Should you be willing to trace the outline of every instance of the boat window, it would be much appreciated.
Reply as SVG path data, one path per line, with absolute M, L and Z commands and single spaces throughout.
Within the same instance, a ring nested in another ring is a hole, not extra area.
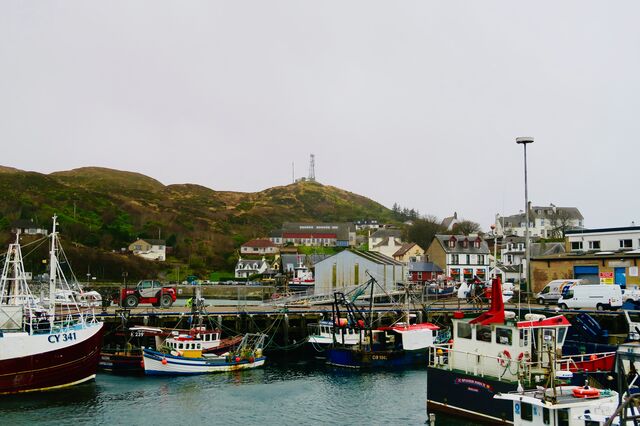
M 527 329 L 521 329 L 519 333 L 520 345 L 520 347 L 528 347 L 529 343 L 529 330 Z
M 558 426 L 569 426 L 569 409 L 565 408 L 566 409 L 562 409 L 558 410 Z
M 562 328 L 558 330 L 557 339 L 557 344 L 558 346 L 562 346 L 564 341 L 565 335 L 567 331 L 567 329 L 566 328 Z
M 496 339 L 497 343 L 505 345 L 511 345 L 512 343 L 512 331 L 511 329 L 503 328 L 496 328 Z
M 531 421 L 533 420 L 533 407 L 530 403 L 521 402 L 521 418 L 522 420 Z
M 471 326 L 467 323 L 458 323 L 457 330 L 457 336 L 458 338 L 471 339 Z
M 183 349 L 185 347 L 183 345 L 185 344 L 181 343 L 179 345 L 179 349 Z
M 478 326 L 476 330 L 476 339 L 479 341 L 487 342 L 491 342 L 491 327 L 489 326 Z
M 543 423 L 546 425 L 550 424 L 550 411 L 548 408 L 544 407 L 543 408 Z

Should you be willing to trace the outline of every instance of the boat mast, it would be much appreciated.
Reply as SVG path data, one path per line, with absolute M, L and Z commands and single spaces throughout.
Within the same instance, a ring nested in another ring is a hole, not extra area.
M 54 213 L 53 220 L 53 225 L 51 235 L 51 244 L 49 268 L 50 268 L 49 293 L 49 314 L 52 328 L 55 318 L 55 302 L 57 265 L 56 244 L 56 233 L 57 217 Z

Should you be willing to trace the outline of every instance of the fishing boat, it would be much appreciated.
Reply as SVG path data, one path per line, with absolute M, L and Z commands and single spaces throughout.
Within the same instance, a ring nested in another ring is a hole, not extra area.
M 168 337 L 192 336 L 198 338 L 201 342 L 203 353 L 218 355 L 226 353 L 232 350 L 240 344 L 243 336 L 235 336 L 221 339 L 221 329 L 207 329 L 203 327 L 195 327 L 191 329 L 172 329 L 141 326 L 129 327 L 125 332 L 117 333 L 117 337 L 123 337 L 119 344 L 117 340 L 110 345 L 103 348 L 100 354 L 100 361 L 99 366 L 101 370 L 117 374 L 144 374 L 143 359 L 143 347 L 161 349 L 165 344 Z
M 168 338 L 161 351 L 143 348 L 143 359 L 145 374 L 150 375 L 190 375 L 214 373 L 256 368 L 264 365 L 266 358 L 262 353 L 265 340 L 267 336 L 263 334 L 245 334 L 241 342 L 235 350 L 221 355 L 203 353 L 203 340 L 193 336 L 178 336 Z
M 372 276 L 368 283 L 371 287 L 369 315 L 365 315 L 355 304 L 353 300 L 348 300 L 343 293 L 339 292 L 334 293 L 333 315 L 334 320 L 333 333 L 333 343 L 326 351 L 326 360 L 327 364 L 340 367 L 357 368 L 375 368 L 398 367 L 425 364 L 427 357 L 427 349 L 437 343 L 439 327 L 431 323 L 410 324 L 410 317 L 407 310 L 405 315 L 406 321 L 383 327 L 373 327 L 373 288 L 376 281 Z M 348 345 L 345 339 L 339 340 L 338 336 L 344 337 L 349 329 L 358 329 L 358 343 Z M 346 317 L 342 317 L 341 306 L 345 309 Z M 342 333 L 338 334 L 339 329 Z
M 465 318 L 462 312 L 456 312 L 452 321 L 452 333 L 453 339 L 451 343 L 436 345 L 430 350 L 427 372 L 427 404 L 429 410 L 442 411 L 483 421 L 513 423 L 513 408 L 510 401 L 493 399 L 495 393 L 507 394 L 520 388 L 533 389 L 547 382 L 552 367 L 557 371 L 571 371 L 573 385 L 582 385 L 587 377 L 597 378 L 606 386 L 610 371 L 598 371 L 599 354 L 583 354 L 576 358 L 555 357 L 556 351 L 561 351 L 570 323 L 562 314 L 548 318 L 537 314 L 526 314 L 524 320 L 518 320 L 514 312 L 505 312 L 501 296 L 501 286 L 499 278 L 494 278 L 492 288 L 491 309 L 474 318 Z
M 61 289 L 71 290 L 58 259 L 62 252 L 56 229 L 58 218 L 54 215 L 52 231 L 50 235 L 49 286 L 50 303 L 46 306 L 36 301 L 31 292 L 26 279 L 20 243 L 20 233 L 16 234 L 15 243 L 9 245 L 0 281 L 0 394 L 8 394 L 57 389 L 86 382 L 95 378 L 103 335 L 103 323 L 96 321 L 92 312 L 88 312 L 77 305 L 57 306 L 55 294 Z
M 568 386 L 541 387 L 531 390 L 516 391 L 503 394 L 499 393 L 495 395 L 495 399 L 511 403 L 512 409 L 513 424 L 517 426 L 530 426 L 563 425 L 570 426 L 603 425 L 614 413 L 618 405 L 618 392 L 586 385 L 582 386 Z M 620 424 L 618 421 L 612 424 Z
M 365 338 L 363 327 L 358 326 L 354 327 L 348 325 L 345 318 L 342 324 L 336 325 L 332 320 L 322 320 L 317 323 L 308 325 L 309 333 L 307 342 L 319 351 L 325 350 L 336 342 L 348 346 L 356 345 Z

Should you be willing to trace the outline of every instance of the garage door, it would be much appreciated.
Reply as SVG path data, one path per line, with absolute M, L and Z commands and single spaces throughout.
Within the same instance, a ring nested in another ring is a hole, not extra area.
M 598 266 L 574 266 L 574 278 L 578 279 L 582 279 L 592 283 L 599 283 L 599 270 Z

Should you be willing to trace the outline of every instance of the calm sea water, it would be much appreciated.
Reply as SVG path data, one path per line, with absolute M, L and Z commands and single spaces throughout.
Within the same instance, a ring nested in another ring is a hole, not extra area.
M 320 424 L 351 425 L 421 425 L 425 424 L 426 370 L 422 369 L 396 371 L 362 372 L 330 368 L 314 361 L 294 362 L 271 359 L 264 368 L 240 372 L 186 377 L 130 377 L 99 374 L 95 382 L 69 389 L 46 393 L 5 397 L 0 399 L 0 416 L 3 425 L 39 424 L 72 425 L 181 425 L 204 424 L 237 425 L 316 425 Z M 437 415 L 437 425 L 459 425 L 474 424 Z

